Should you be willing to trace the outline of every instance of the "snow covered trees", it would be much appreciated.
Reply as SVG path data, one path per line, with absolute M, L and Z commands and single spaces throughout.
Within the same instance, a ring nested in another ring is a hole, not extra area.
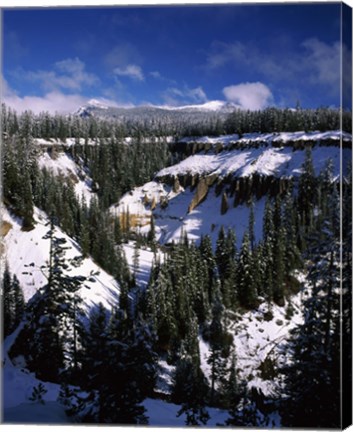
M 7 263 L 2 276 L 2 295 L 3 317 L 3 330 L 4 332 L 3 336 L 6 337 L 14 331 L 21 321 L 24 315 L 25 308 L 25 304 L 23 294 L 18 279 L 16 275 L 11 275 Z
M 154 340 L 154 335 L 150 325 L 138 316 L 134 316 L 134 319 L 127 317 L 125 312 L 120 308 L 112 309 L 109 320 L 106 312 L 100 304 L 97 310 L 91 313 L 89 329 L 84 342 L 85 351 L 83 368 L 84 374 L 84 379 L 81 384 L 82 389 L 88 392 L 87 398 L 83 400 L 78 397 L 79 403 L 75 411 L 76 421 L 92 423 L 135 424 L 146 424 L 148 420 L 142 403 L 144 399 L 152 394 L 156 378 L 156 355 L 153 350 Z
M 328 200 L 330 204 L 330 210 L 325 214 L 321 207 L 314 222 L 316 229 L 311 231 L 308 243 L 307 257 L 310 257 L 307 281 L 311 294 L 304 304 L 305 309 L 304 322 L 293 331 L 290 347 L 290 364 L 283 370 L 286 384 L 285 391 L 288 397 L 284 404 L 283 411 L 284 424 L 287 426 L 336 428 L 340 427 L 340 354 L 341 350 L 340 331 L 341 295 L 340 276 L 339 207 L 339 203 L 336 184 L 329 185 Z
M 79 361 L 79 352 L 82 334 L 82 311 L 80 305 L 81 300 L 78 291 L 85 281 L 85 277 L 69 275 L 71 265 L 75 265 L 76 257 L 69 261 L 65 258 L 64 253 L 67 248 L 65 239 L 57 236 L 52 221 L 46 237 L 50 242 L 50 248 L 48 266 L 41 269 L 47 278 L 47 282 L 30 301 L 27 307 L 26 320 L 25 325 L 19 336 L 13 351 L 24 356 L 31 370 L 35 370 L 38 378 L 45 380 L 56 381 L 63 375 L 64 368 L 71 378 L 78 375 Z M 34 264 L 30 263 L 27 268 L 33 268 Z M 50 357 L 51 361 L 47 362 Z

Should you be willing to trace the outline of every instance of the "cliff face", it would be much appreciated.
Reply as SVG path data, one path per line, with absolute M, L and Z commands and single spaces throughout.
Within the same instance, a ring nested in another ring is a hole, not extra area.
M 257 223 L 255 227 L 259 239 L 262 234 L 262 218 L 264 206 L 268 196 L 275 197 L 297 187 L 305 157 L 307 148 L 311 149 L 315 175 L 319 176 L 326 167 L 329 160 L 332 162 L 334 179 L 338 180 L 340 175 L 341 153 L 344 160 L 351 160 L 351 143 L 345 135 L 343 150 L 340 146 L 339 133 L 328 132 L 308 138 L 304 133 L 290 134 L 292 141 L 287 139 L 289 134 L 271 135 L 271 140 L 264 136 L 252 137 L 251 141 L 242 138 L 234 142 L 226 137 L 219 137 L 197 142 L 185 142 L 183 153 L 186 154 L 185 147 L 189 148 L 190 155 L 180 162 L 157 173 L 154 180 L 124 196 L 114 209 L 115 213 L 129 208 L 130 213 L 144 214 L 145 223 L 141 231 L 148 233 L 151 213 L 154 217 L 158 242 L 167 243 L 179 240 L 183 233 L 187 232 L 190 239 L 197 241 L 201 235 L 210 235 L 215 242 L 216 235 L 222 225 L 234 228 L 239 239 L 248 228 L 249 208 L 250 201 L 256 207 Z
M 208 191 L 209 187 L 205 178 L 202 178 L 198 181 L 195 193 L 188 208 L 189 213 L 195 208 L 206 198 Z

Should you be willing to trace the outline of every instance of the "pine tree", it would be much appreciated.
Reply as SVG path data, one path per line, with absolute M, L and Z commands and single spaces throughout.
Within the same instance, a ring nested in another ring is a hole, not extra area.
M 273 300 L 279 305 L 284 307 L 285 271 L 285 230 L 281 227 L 277 230 L 277 234 L 274 246 L 274 252 L 273 256 L 275 265 L 273 269 Z
M 4 336 L 6 337 L 14 331 L 21 321 L 24 315 L 25 308 L 25 304 L 24 300 L 23 293 L 16 275 L 11 276 L 7 263 L 6 263 L 4 271 L 2 278 L 2 296 L 3 312 Z
M 129 424 L 146 424 L 148 420 L 142 403 L 146 396 L 149 395 L 155 384 L 156 368 L 156 358 L 152 348 L 154 344 L 152 335 L 149 331 L 149 326 L 137 319 L 134 324 L 122 309 L 116 309 L 112 314 L 108 329 L 108 336 L 106 357 L 102 366 L 99 370 L 98 381 L 98 399 L 94 402 L 98 405 L 96 421 L 100 423 Z
M 241 249 L 239 257 L 238 270 L 238 292 L 239 300 L 240 304 L 246 308 L 250 309 L 255 307 L 257 302 L 257 295 L 254 278 L 252 260 L 253 262 L 252 254 L 250 248 L 249 233 L 245 232 Z
M 82 374 L 85 378 L 84 388 L 91 390 L 99 389 L 102 380 L 101 373 L 104 367 L 105 358 L 107 354 L 108 344 L 107 325 L 108 327 L 108 312 L 104 307 L 102 303 L 99 303 L 97 307 L 92 309 L 89 318 L 89 322 L 88 329 L 83 340 L 83 372 Z
M 47 282 L 31 300 L 28 306 L 28 318 L 26 324 L 19 337 L 20 349 L 28 362 L 29 369 L 36 371 L 38 378 L 56 382 L 62 373 L 65 365 L 67 374 L 73 374 L 77 376 L 79 364 L 79 352 L 81 345 L 81 338 L 83 330 L 82 323 L 82 317 L 83 313 L 80 304 L 81 300 L 78 293 L 85 280 L 83 276 L 73 276 L 69 274 L 70 270 L 69 264 L 76 266 L 77 257 L 68 261 L 65 257 L 65 252 L 68 248 L 65 239 L 56 235 L 54 225 L 51 220 L 49 232 L 43 237 L 49 240 L 50 247 L 48 265 L 41 268 L 44 275 L 47 270 Z M 48 363 L 48 358 L 52 359 Z
M 211 386 L 210 403 L 214 405 L 215 399 L 216 384 L 219 386 L 225 373 L 227 352 L 228 348 L 225 338 L 226 334 L 223 323 L 223 312 L 224 308 L 221 303 L 219 296 L 217 296 L 214 301 L 212 311 L 212 319 L 209 330 L 210 355 L 207 361 L 211 368 Z
M 226 372 L 228 373 L 224 377 L 222 384 L 222 394 L 223 404 L 230 412 L 231 416 L 235 417 L 238 415 L 237 408 L 240 401 L 243 389 L 241 383 L 238 379 L 237 374 L 237 366 L 236 357 L 234 353 L 231 358 L 231 363 L 229 367 Z
M 300 252 L 297 245 L 297 232 L 296 228 L 297 224 L 296 215 L 296 211 L 294 202 L 293 197 L 291 192 L 287 192 L 286 196 L 284 198 L 283 206 L 283 210 L 282 225 L 285 231 L 285 273 L 288 275 L 292 270 L 297 268 L 302 265 L 302 261 L 301 257 Z
M 321 221 L 321 225 L 319 229 L 311 234 L 308 256 L 311 263 L 307 281 L 312 291 L 311 295 L 304 303 L 305 308 L 304 323 L 298 326 L 293 332 L 290 346 L 291 362 L 284 370 L 288 399 L 283 408 L 283 424 L 289 426 L 339 428 L 340 424 L 340 318 L 339 261 L 340 254 L 339 235 L 339 202 L 337 193 L 333 191 L 330 197 L 331 209 L 330 215 Z
M 342 236 L 342 298 L 341 302 L 342 306 L 342 362 L 341 367 L 345 374 L 345 378 L 342 384 L 342 392 L 341 396 L 345 403 L 347 408 L 343 407 L 342 420 L 343 425 L 349 424 L 350 420 L 350 408 L 352 405 L 352 367 L 351 369 L 352 361 L 352 166 L 349 162 L 346 167 L 346 175 L 343 179 L 342 214 L 342 225 L 343 229 Z
M 150 229 L 148 233 L 147 238 L 148 241 L 151 246 L 152 250 L 155 251 L 156 249 L 156 237 L 155 226 L 155 222 L 154 217 L 152 212 L 151 211 L 150 225 Z
M 212 291 L 212 283 L 215 276 L 216 270 L 216 261 L 213 252 L 212 246 L 212 242 L 210 236 L 206 235 L 201 237 L 199 249 L 202 259 L 205 263 L 207 268 L 207 278 L 208 298 L 208 302 L 211 302 L 213 296 Z
M 313 212 L 316 201 L 316 193 L 317 189 L 316 186 L 317 182 L 315 177 L 315 173 L 313 164 L 311 148 L 307 147 L 305 154 L 305 160 L 302 167 L 302 171 L 301 175 L 299 179 L 298 190 L 298 206 L 302 221 L 306 227 L 310 227 L 312 223 Z
M 250 203 L 249 222 L 249 229 L 248 227 L 249 233 L 249 237 L 251 250 L 254 250 L 255 242 L 255 230 L 254 232 L 255 226 L 255 221 L 254 206 L 254 202 L 252 197 Z
M 139 247 L 139 243 L 137 240 L 134 245 L 133 258 L 133 276 L 136 284 L 136 279 L 139 268 L 139 260 L 140 254 Z
M 181 403 L 181 409 L 178 411 L 177 416 L 186 415 L 185 425 L 197 426 L 201 424 L 206 424 L 209 418 L 209 414 L 206 410 L 208 388 L 206 380 L 200 366 L 199 350 L 197 336 L 197 322 L 194 318 L 191 325 L 191 331 L 186 341 L 182 343 L 180 355 L 176 368 L 174 379 L 172 398 L 175 403 Z

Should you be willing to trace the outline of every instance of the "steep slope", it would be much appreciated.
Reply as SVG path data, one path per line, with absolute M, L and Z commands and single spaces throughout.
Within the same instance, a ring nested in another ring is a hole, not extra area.
M 38 163 L 40 168 L 44 168 L 55 175 L 60 177 L 64 180 L 71 182 L 73 184 L 76 195 L 80 200 L 83 196 L 88 203 L 94 194 L 92 190 L 93 185 L 93 181 L 85 170 L 82 163 L 80 167 L 67 153 L 60 151 L 51 151 L 43 151 L 38 158 Z
M 3 239 L 4 258 L 7 262 L 11 273 L 17 275 L 22 288 L 26 302 L 35 294 L 38 289 L 46 283 L 46 275 L 42 272 L 41 267 L 47 263 L 49 255 L 49 240 L 43 238 L 48 231 L 49 227 L 49 221 L 45 213 L 35 208 L 35 226 L 33 230 L 29 231 L 22 231 L 21 221 L 16 218 L 5 209 L 2 210 L 2 222 L 8 224 L 9 229 Z M 89 258 L 84 258 L 77 267 L 70 266 L 67 270 L 73 275 L 80 275 L 89 277 L 85 287 L 81 288 L 80 293 L 83 299 L 87 311 L 94 306 L 101 302 L 106 308 L 110 310 L 112 306 L 117 304 L 120 290 L 118 284 L 111 276 L 101 269 Z M 66 257 L 71 258 L 82 255 L 77 243 L 56 227 L 55 234 L 65 239 L 69 248 L 66 252 Z
M 177 164 L 159 171 L 153 181 L 135 189 L 126 195 L 110 210 L 121 217 L 125 214 L 134 215 L 137 229 L 144 233 L 149 232 L 152 213 L 155 220 L 157 239 L 162 243 L 168 243 L 179 240 L 186 231 L 190 239 L 197 241 L 203 234 L 210 234 L 215 242 L 221 225 L 235 229 L 239 243 L 248 226 L 249 214 L 249 201 L 253 196 L 255 219 L 255 235 L 258 241 L 262 235 L 262 219 L 265 202 L 268 194 L 273 196 L 284 191 L 296 183 L 300 175 L 305 156 L 306 145 L 311 146 L 315 173 L 317 177 L 331 159 L 333 166 L 333 175 L 335 180 L 339 178 L 341 157 L 345 160 L 351 158 L 351 135 L 337 131 L 331 131 L 322 133 L 245 134 L 241 139 L 236 135 L 213 138 L 207 137 L 187 137 L 180 140 L 179 144 L 190 148 L 190 152 L 199 151 Z M 341 138 L 346 148 L 341 149 L 339 145 Z

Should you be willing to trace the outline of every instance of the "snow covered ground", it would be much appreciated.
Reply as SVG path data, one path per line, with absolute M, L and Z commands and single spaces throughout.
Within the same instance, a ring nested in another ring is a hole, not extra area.
M 4 208 L 2 214 L 2 220 L 10 224 L 11 227 L 3 239 L 6 260 L 9 266 L 10 272 L 18 277 L 26 302 L 35 294 L 37 290 L 48 281 L 40 269 L 41 265 L 46 265 L 49 255 L 49 240 L 43 238 L 49 229 L 48 223 L 49 221 L 45 213 L 35 208 L 34 218 L 36 223 L 34 229 L 30 231 L 23 231 L 20 221 L 13 216 Z M 110 310 L 112 306 L 117 304 L 119 296 L 119 287 L 116 281 L 107 273 L 99 267 L 89 258 L 85 258 L 78 267 L 70 267 L 70 274 L 75 275 L 89 276 L 93 274 L 90 281 L 86 282 L 87 287 L 81 288 L 81 295 L 86 306 L 87 310 L 101 302 L 106 308 Z M 71 248 L 66 251 L 66 258 L 72 258 L 80 255 L 80 249 L 76 242 L 69 237 L 58 228 L 55 229 L 56 234 L 67 241 L 67 246 Z M 33 267 L 25 267 L 33 263 Z
M 163 169 L 157 173 L 156 178 L 162 178 L 168 176 L 177 176 L 189 174 L 196 175 L 196 174 L 205 176 L 215 174 L 222 178 L 231 175 L 239 177 L 247 177 L 255 173 L 262 175 L 272 175 L 278 177 L 286 177 L 299 176 L 301 172 L 301 168 L 305 158 L 305 150 L 294 150 L 290 147 L 275 147 L 263 146 L 258 148 L 253 148 L 224 151 L 217 153 L 212 152 L 206 153 L 202 152 L 191 156 L 176 165 Z M 324 167 L 330 158 L 333 162 L 335 175 L 338 176 L 340 167 L 340 148 L 335 146 L 315 146 L 312 150 L 312 155 L 317 176 Z M 343 149 L 343 159 L 347 158 L 351 156 L 351 149 Z
M 189 213 L 189 206 L 196 192 L 180 186 L 176 193 L 170 185 L 163 182 L 165 178 L 174 179 L 178 177 L 188 175 L 204 177 L 215 176 L 218 180 L 229 176 L 240 177 L 248 177 L 254 174 L 286 178 L 300 176 L 305 156 L 305 150 L 294 150 L 290 147 L 275 147 L 265 145 L 258 148 L 252 148 L 232 150 L 201 152 L 187 158 L 179 163 L 159 171 L 154 180 L 134 189 L 123 196 L 119 202 L 111 207 L 111 211 L 117 215 L 128 212 L 138 220 L 140 232 L 147 234 L 150 229 L 150 221 L 152 212 L 155 219 L 156 237 L 161 244 L 180 240 L 182 233 L 187 232 L 190 240 L 198 241 L 202 235 L 209 234 L 215 243 L 221 225 L 235 229 L 239 243 L 248 225 L 249 209 L 245 204 L 233 208 L 231 201 L 226 214 L 221 215 L 221 196 L 216 196 L 214 187 L 208 189 L 207 198 Z M 315 145 L 312 150 L 312 155 L 316 176 L 326 167 L 328 160 L 332 161 L 334 178 L 338 179 L 340 174 L 341 152 L 343 160 L 350 160 L 352 156 L 352 149 L 345 148 L 341 150 L 339 146 L 325 146 Z M 271 143 L 272 141 L 291 142 L 298 140 L 339 140 L 342 134 L 338 130 L 321 133 L 307 133 L 301 132 L 270 134 L 245 134 L 238 142 L 247 140 Z M 255 235 L 258 240 L 262 235 L 262 220 L 265 198 L 255 202 Z M 206 137 L 196 138 L 184 138 L 186 142 L 203 142 L 228 144 L 238 138 L 237 134 L 212 138 Z M 351 139 L 351 135 L 344 133 L 342 137 L 346 140 Z
M 188 212 L 189 205 L 193 198 L 194 194 L 190 189 L 181 189 L 178 193 L 174 193 L 171 187 L 164 184 L 153 181 L 142 186 L 123 196 L 118 205 L 111 207 L 111 211 L 117 215 L 127 211 L 137 217 L 140 222 L 139 232 L 147 234 L 150 229 L 150 218 L 153 211 L 155 223 L 156 238 L 161 243 L 178 242 L 186 231 L 189 239 L 197 242 L 202 235 L 210 235 L 215 245 L 220 227 L 234 228 L 240 246 L 244 233 L 248 226 L 250 208 L 246 205 L 240 205 L 235 208 L 231 205 L 226 214 L 221 215 L 221 196 L 216 196 L 214 188 L 210 189 L 206 199 L 192 211 Z M 262 234 L 262 221 L 264 208 L 266 199 L 262 198 L 254 203 L 255 223 L 255 237 L 260 240 Z M 152 212 L 150 204 L 144 205 L 146 194 L 150 201 L 154 198 L 157 204 L 167 198 L 168 205 L 165 209 L 158 204 Z
M 344 142 L 353 140 L 351 134 L 338 130 L 336 131 L 331 131 L 321 132 L 317 131 L 312 132 L 296 131 L 298 132 L 250 133 L 244 133 L 240 139 L 238 134 L 223 135 L 216 137 L 202 136 L 204 137 L 183 137 L 178 141 L 185 143 L 205 143 L 214 145 L 217 144 L 221 144 L 225 147 L 236 142 L 240 144 L 259 143 L 286 143 L 300 141 L 311 141 L 318 142 L 326 140 L 332 140 L 339 141 L 341 138 Z
M 42 168 L 46 168 L 50 172 L 57 176 L 61 176 L 67 178 L 73 183 L 76 195 L 80 200 L 83 196 L 88 203 L 94 195 L 91 188 L 92 186 L 92 180 L 75 162 L 66 152 L 59 152 L 55 157 L 51 157 L 48 152 L 43 152 L 38 159 L 39 167 Z

